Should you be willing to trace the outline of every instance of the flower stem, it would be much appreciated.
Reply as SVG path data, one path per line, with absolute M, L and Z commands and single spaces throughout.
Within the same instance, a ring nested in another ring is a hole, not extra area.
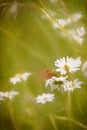
M 50 120 L 55 130 L 59 130 L 58 129 L 53 116 L 51 115 L 49 115 Z

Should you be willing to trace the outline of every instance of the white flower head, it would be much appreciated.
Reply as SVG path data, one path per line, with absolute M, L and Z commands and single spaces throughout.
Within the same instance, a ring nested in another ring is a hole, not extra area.
M 18 92 L 14 91 L 10 91 L 12 92 L 0 92 L 0 100 L 5 100 L 3 99 L 7 98 L 11 100 L 14 96 L 18 95 Z
M 80 68 L 81 63 L 81 59 L 79 56 L 77 59 L 73 59 L 71 56 L 69 59 L 68 55 L 66 58 L 64 57 L 56 60 L 55 63 L 56 68 L 57 67 L 56 71 L 61 73 L 61 75 L 66 74 L 68 73 L 66 72 L 71 72 L 69 73 L 74 72 L 80 69 L 79 66 Z
M 56 89 L 60 90 L 60 88 L 63 84 L 68 76 L 64 77 L 61 76 L 58 78 L 54 76 L 53 77 L 47 80 L 46 79 L 45 85 L 47 88 L 48 84 L 51 88 L 51 92 L 52 91 Z
M 32 74 L 30 73 L 26 72 L 21 74 L 16 74 L 15 76 L 10 78 L 10 82 L 15 85 L 17 82 L 22 82 L 22 79 L 24 81 L 28 80 L 26 79 Z
M 27 80 L 27 78 L 32 74 L 30 73 L 26 72 L 21 75 L 20 76 L 21 79 L 25 81 Z
M 77 34 L 81 37 L 85 35 L 86 33 L 85 28 L 82 26 L 80 26 L 80 27 L 76 29 Z
M 4 98 L 5 94 L 2 92 L 0 92 L 0 101 L 4 100 Z
M 20 75 L 16 75 L 16 76 L 10 78 L 10 82 L 15 85 L 17 82 L 21 82 L 21 80 L 19 76 Z
M 59 19 L 58 22 L 61 27 L 63 27 L 67 25 L 67 21 L 63 19 Z
M 68 30 L 68 32 L 71 38 L 72 38 L 77 42 L 80 44 L 82 44 L 84 40 L 82 36 L 85 34 L 85 31 L 82 26 L 81 27 L 74 29 Z
M 80 13 L 75 13 L 71 15 L 71 18 L 72 22 L 76 22 L 82 18 L 82 14 Z
M 81 86 L 80 85 L 84 82 L 82 82 L 77 79 L 73 80 L 75 81 L 69 81 L 67 80 L 63 86 L 65 92 L 66 91 L 72 91 L 76 88 L 81 88 Z
M 10 99 L 10 100 L 15 97 L 15 96 L 19 94 L 19 93 L 15 91 L 10 91 L 12 92 L 6 92 L 6 97 Z
M 69 30 L 67 30 L 67 33 L 64 32 L 61 32 L 61 35 L 64 36 L 70 39 L 71 40 L 74 39 L 76 42 L 79 43 L 80 45 L 83 44 L 84 41 L 84 37 L 83 37 L 86 34 L 85 28 L 83 26 L 80 26 L 81 27 L 75 28 L 75 29 L 69 29 Z M 68 35 L 67 35 L 68 34 Z M 68 37 L 67 36 L 68 36 Z
M 72 22 L 70 18 L 66 18 L 68 19 L 58 19 L 58 22 L 61 27 L 65 27 L 66 26 Z
M 38 103 L 46 104 L 44 103 L 49 102 L 50 102 L 54 100 L 54 94 L 47 93 L 43 93 L 42 95 L 37 96 L 36 101 Z
M 74 38 L 76 41 L 77 42 L 81 45 L 83 43 L 84 39 L 83 38 L 78 36 L 74 36 Z

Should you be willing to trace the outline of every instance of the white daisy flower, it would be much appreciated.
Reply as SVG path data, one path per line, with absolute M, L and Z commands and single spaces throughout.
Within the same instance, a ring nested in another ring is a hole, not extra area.
M 72 22 L 76 22 L 82 18 L 82 14 L 80 13 L 75 13 L 71 15 L 71 18 Z
M 10 82 L 15 85 L 17 82 L 21 82 L 20 76 L 18 75 L 15 76 L 10 78 Z
M 19 93 L 15 91 L 10 91 L 12 92 L 6 92 L 6 97 L 10 99 L 10 100 L 15 97 L 15 96 L 19 94 Z
M 72 91 L 76 88 L 81 88 L 81 86 L 79 86 L 83 83 L 77 79 L 73 80 L 75 81 L 69 81 L 67 80 L 63 86 L 65 92 L 66 91 Z
M 52 91 L 56 89 L 60 90 L 61 84 L 62 86 L 68 76 L 64 77 L 61 76 L 58 78 L 54 76 L 53 77 L 47 80 L 46 79 L 45 85 L 47 88 L 48 84 L 51 88 L 51 92 Z
M 71 40 L 74 39 L 77 43 L 82 44 L 84 40 L 84 37 L 83 36 L 86 34 L 85 28 L 83 26 L 81 26 L 75 29 L 69 29 L 69 30 L 67 30 L 67 33 L 64 32 L 61 32 L 61 35 L 64 36 L 70 39 Z M 67 35 L 68 34 L 68 35 Z M 67 36 L 68 36 L 68 37 Z
M 54 21 L 52 27 L 55 29 L 60 28 L 60 26 L 63 28 L 69 24 L 71 23 L 71 19 L 70 18 L 64 19 L 63 19 L 59 18 L 61 19 L 56 19 L 55 22 Z
M 78 42 L 80 44 L 82 44 L 84 40 L 82 36 L 85 34 L 85 30 L 83 30 L 83 27 L 78 27 L 80 28 L 76 28 L 76 30 L 72 29 L 73 30 L 68 30 L 68 32 L 71 37 L 72 38 Z
M 59 19 L 58 22 L 61 27 L 63 27 L 67 25 L 67 24 L 66 20 L 62 19 Z
M 12 92 L 0 92 L 0 100 L 4 100 L 4 98 L 7 98 L 11 100 L 14 96 L 18 95 L 18 92 L 14 91 L 10 91 Z
M 64 27 L 72 22 L 70 18 L 66 18 L 68 19 L 59 19 L 58 22 L 61 27 Z
M 10 82 L 15 85 L 17 82 L 22 82 L 22 79 L 24 81 L 28 80 L 26 79 L 32 74 L 30 73 L 26 72 L 22 74 L 18 74 L 15 76 L 10 78 Z
M 21 79 L 25 81 L 27 80 L 27 78 L 32 74 L 30 73 L 26 72 L 21 75 L 20 76 Z
M 79 66 L 80 68 L 81 63 L 81 59 L 79 56 L 77 59 L 73 59 L 71 56 L 69 59 L 68 55 L 66 58 L 64 57 L 56 60 L 55 63 L 56 68 L 57 67 L 56 71 L 61 73 L 61 75 L 66 74 L 68 73 L 66 72 L 71 72 L 69 73 L 74 72 L 80 69 Z
M 54 100 L 54 94 L 47 93 L 43 93 L 42 95 L 37 96 L 36 101 L 38 103 L 46 104 L 44 103 L 49 102 L 50 102 Z
M 76 31 L 79 37 L 80 36 L 81 37 L 85 35 L 86 33 L 85 28 L 82 26 L 80 26 L 80 27 L 76 29 Z
M 2 92 L 0 92 L 0 101 L 4 100 L 4 98 L 5 94 Z
M 74 36 L 74 39 L 80 44 L 82 44 L 84 40 L 83 38 L 78 36 Z

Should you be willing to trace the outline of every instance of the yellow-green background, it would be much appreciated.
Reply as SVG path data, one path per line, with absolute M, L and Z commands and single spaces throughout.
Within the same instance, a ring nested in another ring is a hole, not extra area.
M 55 99 L 53 102 L 42 105 L 40 104 L 36 104 L 34 100 L 36 96 L 49 91 L 45 87 L 45 83 L 41 79 L 41 72 L 46 69 L 55 69 L 54 62 L 57 58 L 69 56 L 76 58 L 80 55 L 83 63 L 87 59 L 87 41 L 86 34 L 84 38 L 84 42 L 81 46 L 75 41 L 61 36 L 59 31 L 52 28 L 52 22 L 48 19 L 43 20 L 42 17 L 43 13 L 40 8 L 45 8 L 47 12 L 50 10 L 56 12 L 56 17 L 59 18 L 68 16 L 73 13 L 81 12 L 83 16 L 81 20 L 68 26 L 71 28 L 79 26 L 77 24 L 84 26 L 86 30 L 87 24 L 87 0 L 62 0 L 64 1 L 58 0 L 55 4 L 47 0 L 39 1 L 41 0 L 22 0 L 16 1 L 19 7 L 12 14 L 11 9 L 15 3 L 15 0 L 0 0 L 0 91 L 10 91 L 14 90 L 19 92 L 19 95 L 14 98 L 14 99 L 10 101 L 7 99 L 0 103 L 0 130 L 84 130 L 87 125 L 87 80 L 80 71 L 76 73 L 75 77 L 79 78 L 83 82 L 82 89 L 77 89 L 71 93 L 71 98 L 70 102 L 71 106 L 71 111 L 72 112 L 68 113 L 68 97 L 67 93 L 62 93 L 58 91 L 55 91 Z M 9 78 L 13 76 L 18 73 L 23 73 L 26 72 L 33 72 L 26 82 L 17 83 L 16 85 L 12 85 L 9 81 Z M 68 120 L 70 115 L 74 121 Z M 65 12 L 65 16 L 61 11 L 63 8 Z

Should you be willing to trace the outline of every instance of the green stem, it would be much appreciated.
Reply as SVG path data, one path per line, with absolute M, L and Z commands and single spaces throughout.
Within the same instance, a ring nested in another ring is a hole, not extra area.
M 70 120 L 71 118 L 71 94 L 72 93 L 68 92 L 67 104 L 66 109 L 67 107 L 67 117 L 68 115 L 69 125 L 70 129 L 72 129 L 72 125 Z
M 49 115 L 50 120 L 55 130 L 59 130 L 58 129 L 53 116 L 51 115 Z
M 63 116 L 65 117 L 61 116 L 55 116 L 55 119 L 66 121 L 68 121 L 68 120 L 77 125 L 85 129 L 87 129 L 87 125 L 85 125 L 80 122 L 76 120 L 71 118 L 69 119 L 70 118 Z

